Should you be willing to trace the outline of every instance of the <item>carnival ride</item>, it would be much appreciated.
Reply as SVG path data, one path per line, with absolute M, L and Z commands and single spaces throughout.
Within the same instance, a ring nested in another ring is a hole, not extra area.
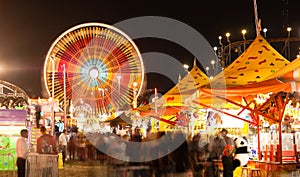
M 28 101 L 29 97 L 25 91 L 16 85 L 13 84 L 6 81 L 0 80 L 0 102 L 1 106 L 0 107 L 4 107 L 6 108 L 11 107 L 15 108 L 15 106 L 17 106 L 21 104 L 28 104 Z
M 44 83 L 49 96 L 59 100 L 60 106 L 65 105 L 67 100 L 71 100 L 76 107 L 81 99 L 92 108 L 92 117 L 100 117 L 104 115 L 111 115 L 116 112 L 125 108 L 137 98 L 142 88 L 144 77 L 144 68 L 141 55 L 137 47 L 131 39 L 122 31 L 112 26 L 101 23 L 85 23 L 71 28 L 60 35 L 53 43 L 48 51 L 44 65 Z

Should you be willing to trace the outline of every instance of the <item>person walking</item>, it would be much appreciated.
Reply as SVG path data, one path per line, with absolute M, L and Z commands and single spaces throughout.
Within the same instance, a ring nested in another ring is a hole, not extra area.
M 67 149 L 67 140 L 66 131 L 65 128 L 59 136 L 59 149 L 61 150 L 62 156 L 63 166 L 65 163 L 66 155 L 67 151 L 66 153 Z
M 70 160 L 74 160 L 75 158 L 76 145 L 75 140 L 76 142 L 75 137 L 75 135 L 71 135 L 71 136 L 70 138 L 67 146 L 69 154 L 69 158 Z
M 222 156 L 223 173 L 223 177 L 233 177 L 233 155 L 235 151 L 235 147 L 233 139 L 227 136 L 228 132 L 226 129 L 222 129 L 221 134 L 226 144 L 226 145 L 223 151 Z
M 26 158 L 29 151 L 28 149 L 28 145 L 26 141 L 26 140 L 28 137 L 28 130 L 26 129 L 22 129 L 20 132 L 21 137 L 18 138 L 16 145 L 17 163 L 18 173 L 18 177 L 25 177 L 26 168 Z
M 214 162 L 222 159 L 222 154 L 224 149 L 226 145 L 226 142 L 225 142 L 223 137 L 221 131 L 216 134 L 210 137 L 210 140 L 208 146 L 209 156 L 205 164 L 205 175 L 203 176 L 214 177 L 218 176 L 219 171 L 216 164 Z
M 45 126 L 41 126 L 40 128 L 41 136 L 37 138 L 37 153 L 42 154 L 48 154 L 57 155 L 58 153 L 57 145 L 56 142 L 55 138 L 51 135 L 47 134 Z

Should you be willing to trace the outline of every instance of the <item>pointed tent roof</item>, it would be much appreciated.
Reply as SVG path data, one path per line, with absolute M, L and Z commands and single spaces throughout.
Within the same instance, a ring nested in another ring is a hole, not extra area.
M 209 83 L 210 81 L 207 75 L 202 72 L 200 68 L 194 63 L 193 67 L 189 73 L 184 77 L 172 88 L 165 94 L 160 99 L 164 99 L 165 106 L 182 106 L 185 98 L 189 97 L 190 96 L 197 91 L 200 87 Z M 157 101 L 160 102 L 159 100 Z
M 277 78 L 284 81 L 300 81 L 300 57 L 295 59 L 292 62 L 285 66 L 280 69 L 273 74 L 266 78 L 267 79 L 272 79 Z
M 287 60 L 279 53 L 260 35 L 258 35 L 248 48 L 232 63 L 220 73 L 212 80 L 210 85 L 212 85 L 215 87 L 220 87 L 220 86 L 224 87 L 224 85 L 229 86 L 235 86 L 247 84 L 256 83 L 262 81 L 267 77 L 271 75 L 281 68 L 287 65 L 290 62 Z

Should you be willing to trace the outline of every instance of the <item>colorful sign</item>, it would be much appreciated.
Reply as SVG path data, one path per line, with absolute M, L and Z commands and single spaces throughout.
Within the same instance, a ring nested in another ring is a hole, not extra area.
M 0 123 L 5 122 L 21 122 L 25 123 L 26 117 L 26 110 L 0 110 Z

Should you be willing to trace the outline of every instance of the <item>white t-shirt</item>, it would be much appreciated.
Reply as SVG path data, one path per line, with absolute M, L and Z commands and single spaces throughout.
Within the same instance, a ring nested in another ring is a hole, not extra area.
M 28 152 L 28 146 L 25 138 L 21 137 L 19 138 L 18 139 L 16 145 L 16 149 L 17 157 L 23 158 L 26 159 Z
M 67 146 L 67 138 L 65 134 L 63 133 L 61 133 L 59 137 L 59 145 Z

